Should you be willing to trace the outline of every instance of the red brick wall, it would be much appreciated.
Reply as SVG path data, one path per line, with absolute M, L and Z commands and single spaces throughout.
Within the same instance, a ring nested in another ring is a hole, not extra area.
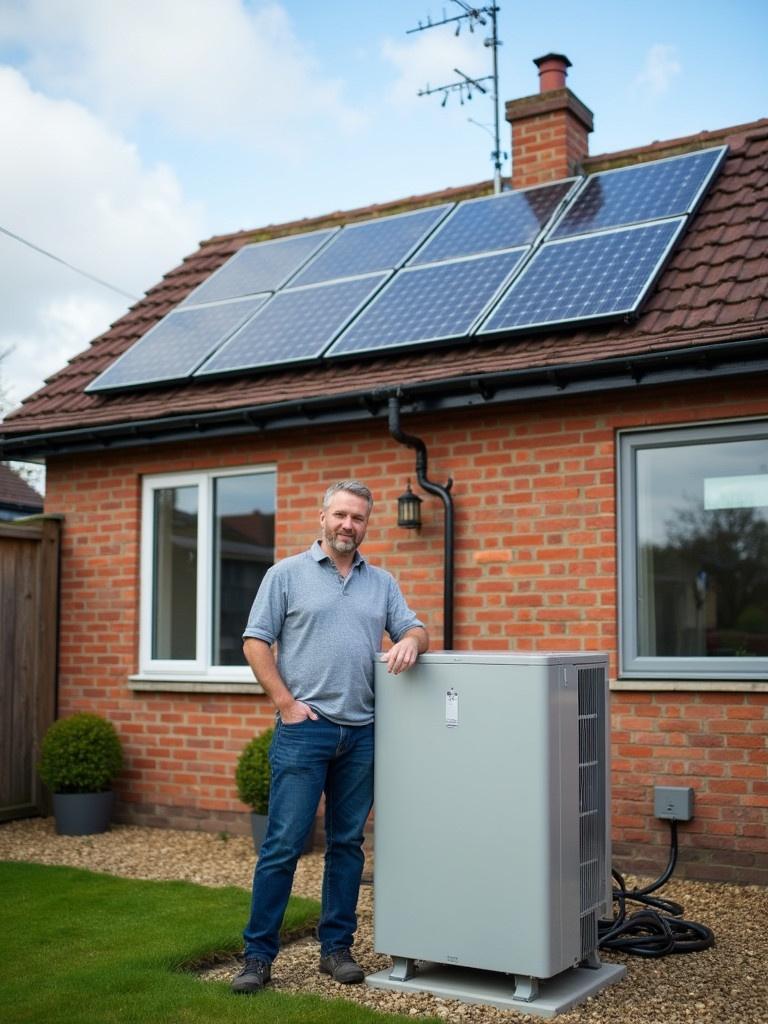
M 764 883 L 768 880 L 768 694 L 724 693 L 624 693 L 613 695 L 613 820 L 616 856 L 637 871 L 653 872 L 661 865 L 669 827 L 648 819 L 648 807 L 653 805 L 653 785 L 692 785 L 695 791 L 693 821 L 679 826 L 680 854 L 688 877 Z
M 244 817 L 233 786 L 233 765 L 244 742 L 271 720 L 265 698 L 228 694 L 132 693 L 126 678 L 137 669 L 139 531 L 141 474 L 274 462 L 278 477 L 277 557 L 300 551 L 314 539 L 321 493 L 328 482 L 354 474 L 370 484 L 378 500 L 365 548 L 367 555 L 396 574 L 412 606 L 430 622 L 434 648 L 439 648 L 442 613 L 442 504 L 425 494 L 423 530 L 418 535 L 395 528 L 396 499 L 414 472 L 414 452 L 394 443 L 381 421 L 271 437 L 253 437 L 50 460 L 46 511 L 63 513 L 60 702 L 61 714 L 89 707 L 112 718 L 126 743 L 127 769 L 121 782 L 123 816 L 129 820 L 186 827 L 242 828 Z M 610 652 L 612 677 L 616 675 L 617 617 L 615 470 L 616 429 L 768 414 L 763 387 L 720 384 L 576 399 L 452 414 L 441 419 L 404 419 L 404 429 L 422 436 L 428 445 L 430 477 L 441 482 L 453 476 L 456 507 L 456 649 L 578 650 Z M 655 871 L 666 859 L 667 826 L 653 818 L 653 784 L 693 785 L 696 791 L 695 820 L 681 827 L 681 870 L 693 876 L 768 882 L 767 777 L 768 693 L 614 692 L 614 838 L 620 868 Z
M 512 148 L 513 156 L 511 184 L 515 189 L 538 185 L 571 176 L 587 154 L 586 134 L 581 126 L 572 120 L 570 113 L 566 110 L 559 110 L 514 123 L 512 127 Z

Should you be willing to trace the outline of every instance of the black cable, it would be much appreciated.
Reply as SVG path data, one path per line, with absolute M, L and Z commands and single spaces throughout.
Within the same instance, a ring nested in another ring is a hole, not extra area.
M 613 920 L 602 920 L 598 922 L 599 947 L 647 958 L 697 952 L 715 945 L 715 935 L 707 926 L 682 918 L 683 908 L 677 903 L 650 895 L 668 882 L 678 860 L 677 821 L 672 818 L 669 861 L 662 875 L 648 886 L 627 891 L 624 879 L 614 868 L 612 875 L 619 887 L 613 889 L 613 899 L 617 906 Z M 627 916 L 627 901 L 639 903 L 645 908 Z
M 0 233 L 61 264 L 74 272 L 91 280 L 131 300 L 137 301 L 138 297 L 72 264 L 58 256 L 1 226 Z

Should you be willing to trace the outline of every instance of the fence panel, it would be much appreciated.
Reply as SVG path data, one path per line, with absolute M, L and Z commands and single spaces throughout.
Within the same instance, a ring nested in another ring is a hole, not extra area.
M 21 522 L 0 522 L 0 821 L 38 814 L 45 811 L 45 795 L 36 773 L 41 737 L 56 715 L 56 693 L 59 554 L 60 522 L 58 517 L 35 516 Z

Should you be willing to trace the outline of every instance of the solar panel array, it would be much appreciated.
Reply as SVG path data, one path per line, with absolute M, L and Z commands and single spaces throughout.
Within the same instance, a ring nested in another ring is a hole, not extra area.
M 407 350 L 441 343 L 634 315 L 641 305 L 726 156 L 726 146 L 493 196 L 437 206 L 244 246 L 86 388 L 97 392 L 228 373 L 241 373 L 295 363 Z

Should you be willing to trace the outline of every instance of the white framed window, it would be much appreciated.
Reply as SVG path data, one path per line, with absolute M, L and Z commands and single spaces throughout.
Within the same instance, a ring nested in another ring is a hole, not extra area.
M 768 675 L 768 420 L 620 433 L 619 438 L 619 574 L 621 676 L 632 678 L 765 680 Z
M 243 658 L 241 637 L 254 595 L 264 575 L 274 561 L 274 537 L 276 474 L 273 467 L 253 467 L 148 476 L 143 479 L 142 514 L 140 648 L 140 674 L 149 676 L 220 681 L 252 681 L 252 675 Z

